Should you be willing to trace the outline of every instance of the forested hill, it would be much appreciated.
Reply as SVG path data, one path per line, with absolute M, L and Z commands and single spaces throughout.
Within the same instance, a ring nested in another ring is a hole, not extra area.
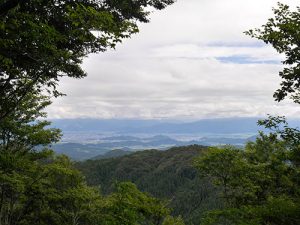
M 130 181 L 136 184 L 140 190 L 148 192 L 152 195 L 170 201 L 170 207 L 174 208 L 173 215 L 182 215 L 188 224 L 198 224 L 202 213 L 209 209 L 218 207 L 218 203 L 216 199 L 215 188 L 205 179 L 200 179 L 197 175 L 196 169 L 192 167 L 193 158 L 199 155 L 205 151 L 206 147 L 194 145 L 183 147 L 175 147 L 165 151 L 149 150 L 138 152 L 132 154 L 117 158 L 97 160 L 89 160 L 76 165 L 85 175 L 89 184 L 96 186 L 100 185 L 104 194 L 109 194 L 112 190 L 113 184 L 117 181 Z

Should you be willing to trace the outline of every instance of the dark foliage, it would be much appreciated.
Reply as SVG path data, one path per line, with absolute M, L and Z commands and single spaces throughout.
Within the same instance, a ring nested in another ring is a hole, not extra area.
M 197 176 L 196 169 L 192 167 L 193 158 L 206 151 L 207 147 L 193 145 L 185 147 L 176 147 L 166 151 L 150 150 L 142 151 L 118 158 L 98 160 L 90 160 L 77 164 L 77 168 L 82 171 L 86 178 L 89 185 L 95 186 L 99 186 L 104 194 L 109 194 L 112 190 L 114 182 L 119 181 L 130 181 L 136 184 L 139 189 L 149 193 L 155 197 L 161 198 L 169 201 L 169 206 L 174 209 L 173 212 L 174 215 L 182 215 L 185 220 L 188 224 L 198 224 L 200 220 L 202 213 L 210 209 L 221 207 L 221 202 L 216 195 L 216 190 L 207 179 L 201 179 Z

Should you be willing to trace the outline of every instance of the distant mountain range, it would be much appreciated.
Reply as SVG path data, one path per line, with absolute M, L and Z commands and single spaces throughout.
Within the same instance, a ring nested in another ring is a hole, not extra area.
M 53 120 L 53 126 L 61 129 L 64 131 L 81 131 L 79 132 L 88 131 L 106 132 L 123 133 L 185 133 L 247 133 L 251 132 L 255 133 L 259 129 L 256 123 L 257 123 L 258 118 L 230 118 L 226 119 L 211 119 L 201 120 L 193 122 L 183 122 L 163 120 L 121 120 L 113 119 L 109 120 L 87 119 L 67 119 Z
M 256 136 L 252 136 L 247 138 L 236 138 L 214 137 L 205 137 L 198 140 L 184 141 L 179 141 L 164 135 L 157 135 L 155 136 L 142 138 L 131 136 L 116 136 L 108 137 L 99 140 L 99 143 L 61 143 L 53 145 L 52 148 L 58 153 L 67 155 L 75 160 L 83 160 L 93 158 L 95 157 L 100 158 L 107 158 L 112 157 L 118 152 L 109 152 L 116 149 L 131 152 L 143 150 L 148 149 L 155 149 L 164 150 L 170 147 L 176 146 L 197 145 L 207 146 L 231 144 L 232 145 L 240 146 L 244 145 L 247 141 L 255 140 Z
M 257 122 L 260 118 L 221 118 L 219 119 L 205 119 L 192 122 L 188 122 L 165 120 L 152 120 L 110 119 L 106 120 L 96 119 L 61 119 L 53 120 L 53 126 L 62 129 L 63 131 L 82 132 L 109 132 L 123 134 L 134 134 L 138 133 L 159 134 L 157 133 L 166 134 L 191 134 L 208 133 L 223 134 L 246 133 L 257 133 L 258 130 L 262 130 L 262 128 L 257 126 Z M 292 127 L 300 126 L 300 120 L 289 120 Z
M 54 120 L 52 126 L 62 130 L 64 135 L 61 143 L 53 145 L 53 149 L 58 153 L 66 154 L 75 160 L 83 160 L 103 155 L 112 150 L 119 149 L 129 151 L 136 151 L 148 149 L 156 149 L 163 150 L 175 146 L 182 146 L 195 144 L 205 146 L 220 145 L 229 144 L 238 146 L 242 146 L 249 141 L 255 140 L 258 130 L 264 130 L 256 124 L 259 118 L 227 118 L 225 119 L 208 119 L 191 122 L 185 122 L 166 120 L 121 120 L 113 119 L 109 120 L 89 119 L 66 119 Z M 300 127 L 300 121 L 296 120 L 291 120 L 289 124 L 293 127 Z

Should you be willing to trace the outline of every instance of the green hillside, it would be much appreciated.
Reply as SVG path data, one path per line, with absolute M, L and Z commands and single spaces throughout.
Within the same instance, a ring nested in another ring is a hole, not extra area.
M 188 224 L 198 224 L 203 212 L 214 208 L 218 208 L 220 204 L 220 200 L 216 196 L 216 190 L 207 179 L 199 178 L 197 175 L 196 169 L 192 167 L 192 162 L 195 157 L 205 152 L 206 147 L 195 145 L 184 147 L 175 147 L 165 151 L 149 150 L 138 152 L 118 158 L 105 159 L 99 160 L 90 160 L 77 164 L 77 167 L 83 172 L 87 179 L 89 185 L 100 186 L 104 194 L 109 194 L 112 190 L 113 184 L 117 181 L 130 181 L 136 184 L 141 191 L 147 192 L 156 197 L 164 199 L 168 201 L 170 207 L 174 209 L 173 214 L 177 215 L 181 214 Z

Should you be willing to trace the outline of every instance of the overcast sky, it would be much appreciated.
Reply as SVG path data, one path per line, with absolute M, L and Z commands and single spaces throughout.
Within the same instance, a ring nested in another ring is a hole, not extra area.
M 269 113 L 284 115 L 291 117 L 300 117 L 300 106 L 288 101 L 277 104 L 272 97 L 273 93 L 279 86 L 280 80 L 277 74 L 281 68 L 280 62 L 282 58 L 271 48 L 258 41 L 245 36 L 243 32 L 249 29 L 258 27 L 266 22 L 267 18 L 272 16 L 272 7 L 276 6 L 277 0 L 178 0 L 175 4 L 162 11 L 154 12 L 151 17 L 151 23 L 140 25 L 140 32 L 118 46 L 116 50 L 96 55 L 91 55 L 84 61 L 83 68 L 88 72 L 88 77 L 80 80 L 66 79 L 61 82 L 60 89 L 68 96 L 54 100 L 53 105 L 48 108 L 49 118 L 130 118 L 151 119 L 155 118 L 182 119 L 194 119 L 224 117 L 241 117 L 264 116 Z M 281 0 L 290 5 L 300 5 L 300 0 Z

